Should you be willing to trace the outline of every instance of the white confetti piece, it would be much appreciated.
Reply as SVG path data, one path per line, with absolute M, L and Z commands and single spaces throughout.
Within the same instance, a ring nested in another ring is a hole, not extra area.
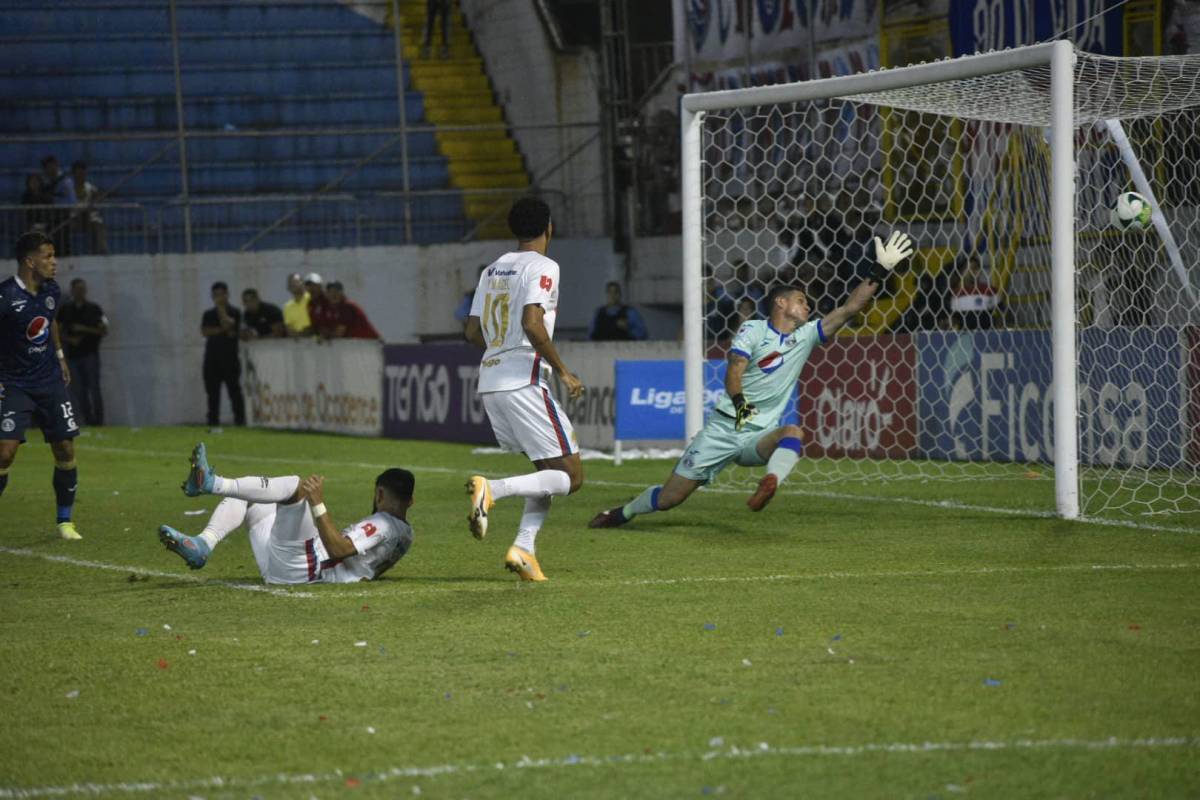
M 355 648 L 356 647 L 366 647 L 368 643 L 365 641 L 358 641 L 354 643 Z
M 74 699 L 80 696 L 80 690 L 71 690 L 66 693 L 65 696 L 68 699 Z
M 748 659 L 744 658 L 742 660 L 742 665 L 748 667 L 752 666 L 752 662 Z
M 312 646 L 313 645 L 319 645 L 320 641 L 319 639 L 315 639 L 311 641 Z
M 190 510 L 184 511 L 184 515 L 189 516 L 194 516 L 203 515 L 208 512 L 204 509 L 197 509 L 195 510 Z
M 366 729 L 367 733 L 372 735 L 376 733 L 376 729 L 372 726 L 368 726 Z
M 172 626 L 168 624 L 164 624 L 163 627 L 164 630 L 172 630 Z

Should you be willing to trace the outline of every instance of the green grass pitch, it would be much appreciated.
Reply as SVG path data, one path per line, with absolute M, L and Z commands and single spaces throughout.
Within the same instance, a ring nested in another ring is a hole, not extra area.
M 1200 540 L 1194 531 L 1070 523 L 1024 512 L 1052 509 L 1052 481 L 1023 477 L 953 483 L 894 481 L 812 486 L 801 467 L 766 512 L 749 514 L 742 490 L 700 492 L 682 507 L 611 532 L 586 529 L 591 515 L 666 477 L 670 462 L 586 463 L 583 491 L 555 502 L 537 552 L 551 582 L 522 586 L 500 565 L 520 514 L 520 500 L 500 501 L 483 543 L 467 533 L 464 481 L 473 471 L 495 476 L 529 471 L 516 456 L 475 455 L 465 446 L 262 432 L 173 429 L 105 429 L 78 440 L 80 475 L 76 516 L 83 542 L 54 538 L 50 452 L 36 437 L 20 451 L 0 506 L 0 754 L 0 797 L 704 797 L 1194 797 L 1200 795 Z M 384 465 L 409 466 L 417 475 L 414 549 L 378 583 L 262 591 L 245 535 L 231 534 L 204 570 L 192 573 L 155 539 L 161 522 L 196 534 L 216 502 L 180 493 L 189 448 L 203 436 L 220 475 L 324 473 L 329 511 L 342 526 L 369 512 L 372 479 Z

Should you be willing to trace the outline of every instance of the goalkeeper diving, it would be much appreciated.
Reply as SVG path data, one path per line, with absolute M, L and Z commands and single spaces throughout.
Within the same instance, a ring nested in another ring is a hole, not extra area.
M 699 434 L 690 442 L 665 483 L 648 487 L 629 503 L 598 513 L 588 525 L 592 528 L 617 527 L 640 515 L 667 510 L 683 503 L 696 489 L 707 483 L 732 462 L 741 466 L 766 466 L 766 472 L 747 504 L 752 511 L 760 511 L 769 503 L 800 457 L 803 445 L 802 430 L 794 424 L 780 425 L 800 373 L 815 346 L 826 342 L 866 306 L 894 268 L 913 253 L 912 241 L 905 233 L 893 232 L 887 242 L 875 237 L 876 262 L 870 275 L 851 292 L 846 302 L 821 319 L 810 321 L 811 305 L 803 286 L 775 286 L 765 298 L 768 320 L 748 320 L 737 330 L 727 357 L 725 392 Z

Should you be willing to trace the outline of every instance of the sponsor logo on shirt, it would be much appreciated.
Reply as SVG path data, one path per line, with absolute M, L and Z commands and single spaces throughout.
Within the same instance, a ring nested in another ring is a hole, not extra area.
M 42 345 L 46 343 L 50 335 L 50 322 L 48 318 L 44 316 L 37 316 L 30 320 L 26 329 L 26 337 L 29 342 L 34 345 Z
M 764 374 L 771 374 L 784 364 L 784 356 L 776 350 L 758 360 L 757 365 Z
M 52 297 L 47 297 L 45 300 L 45 305 L 48 310 L 54 310 L 56 305 L 55 299 Z

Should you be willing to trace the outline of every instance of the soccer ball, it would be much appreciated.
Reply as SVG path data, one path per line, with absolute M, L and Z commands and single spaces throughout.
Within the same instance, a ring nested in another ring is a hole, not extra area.
M 1148 200 L 1140 194 L 1133 192 L 1125 192 L 1118 196 L 1116 204 L 1111 211 L 1111 220 L 1113 225 L 1122 231 L 1131 230 L 1141 230 L 1147 228 L 1150 224 L 1153 209 Z

